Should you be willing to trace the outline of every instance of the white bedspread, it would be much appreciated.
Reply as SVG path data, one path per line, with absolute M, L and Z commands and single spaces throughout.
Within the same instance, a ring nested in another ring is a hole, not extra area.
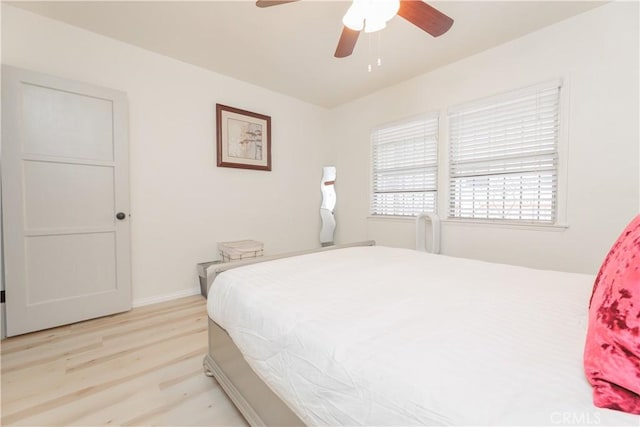
M 591 389 L 583 375 L 582 356 L 593 276 L 537 270 L 384 247 L 355 247 L 256 264 L 223 272 L 212 285 L 208 303 L 209 317 L 226 329 L 255 372 L 309 425 L 640 425 L 638 416 L 593 407 Z

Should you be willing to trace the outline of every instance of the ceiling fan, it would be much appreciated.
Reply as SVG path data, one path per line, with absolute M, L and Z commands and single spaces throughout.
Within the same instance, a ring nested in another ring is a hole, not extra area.
M 453 24 L 454 20 L 421 0 L 354 0 L 343 19 L 344 26 L 334 56 L 338 58 L 342 58 L 351 55 L 361 31 L 372 32 L 383 29 L 388 21 L 396 15 L 401 17 L 433 36 L 437 37 L 447 32 Z M 297 0 L 257 0 L 256 5 L 262 8 L 299 1 Z

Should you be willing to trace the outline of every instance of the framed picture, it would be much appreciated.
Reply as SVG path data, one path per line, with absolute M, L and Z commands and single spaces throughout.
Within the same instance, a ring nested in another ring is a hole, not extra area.
M 217 166 L 271 171 L 271 117 L 227 106 L 216 103 L 217 143 Z

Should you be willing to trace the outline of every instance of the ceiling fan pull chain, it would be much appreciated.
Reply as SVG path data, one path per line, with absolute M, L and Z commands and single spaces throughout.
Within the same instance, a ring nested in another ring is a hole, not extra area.
M 372 49 L 372 34 L 368 33 L 367 37 L 368 49 L 368 72 L 371 73 L 372 71 L 372 60 L 373 56 Z
M 378 31 L 377 37 L 375 41 L 373 39 L 373 34 L 369 33 L 368 36 L 368 64 L 367 69 L 370 74 L 373 69 L 373 63 L 375 62 L 376 66 L 379 67 L 382 65 L 381 44 L 381 35 Z M 376 53 L 373 52 L 374 48 L 374 42 Z
M 378 53 L 377 58 L 377 65 L 379 68 L 382 64 L 381 55 L 381 36 L 382 38 L 381 32 L 378 32 L 377 35 L 377 49 Z

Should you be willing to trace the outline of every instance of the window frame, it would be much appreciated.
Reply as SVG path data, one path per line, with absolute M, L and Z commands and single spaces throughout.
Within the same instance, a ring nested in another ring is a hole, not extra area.
M 445 227 L 450 225 L 477 228 L 490 228 L 553 232 L 563 232 L 569 228 L 568 215 L 568 193 L 569 181 L 568 177 L 569 157 L 570 108 L 571 90 L 571 74 L 566 74 L 559 76 L 551 76 L 540 83 L 534 84 L 511 85 L 513 89 L 509 89 L 496 93 L 483 95 L 458 102 L 452 106 L 445 105 L 435 109 L 431 109 L 429 113 L 423 113 L 395 121 L 386 124 L 399 123 L 420 117 L 428 116 L 433 114 L 438 116 L 438 136 L 437 157 L 438 161 L 437 178 L 437 197 L 436 212 L 440 217 L 440 221 Z M 505 96 L 516 91 L 521 91 L 548 84 L 553 81 L 559 81 L 561 85 L 559 105 L 558 156 L 557 178 L 556 223 L 526 223 L 517 221 L 501 220 L 448 218 L 448 208 L 450 197 L 449 174 L 449 159 L 450 147 L 448 113 L 449 109 L 458 105 Z M 373 215 L 371 211 L 373 192 L 373 153 L 371 139 L 372 131 L 386 125 L 382 124 L 371 129 L 368 135 L 369 156 L 368 160 L 369 182 L 369 195 L 367 221 L 407 223 L 416 221 L 414 216 L 404 216 Z
M 469 225 L 488 226 L 533 230 L 548 229 L 564 230 L 568 228 L 567 219 L 567 193 L 568 181 L 567 177 L 568 167 L 568 128 L 570 85 L 570 78 L 566 77 L 550 79 L 540 83 L 519 88 L 457 104 L 448 108 L 440 117 L 441 121 L 440 126 L 447 133 L 443 138 L 440 134 L 443 145 L 439 148 L 445 150 L 446 164 L 441 167 L 443 174 L 439 182 L 446 182 L 445 188 L 441 188 L 442 198 L 438 204 L 443 208 L 439 211 L 444 214 L 443 222 Z M 450 205 L 452 201 L 451 184 L 451 146 L 452 142 L 449 133 L 450 128 L 449 117 L 450 113 L 458 109 L 501 102 L 513 99 L 541 88 L 547 88 L 555 84 L 560 88 L 558 102 L 557 164 L 556 171 L 556 209 L 554 222 L 541 222 L 509 219 L 467 218 L 451 217 Z

